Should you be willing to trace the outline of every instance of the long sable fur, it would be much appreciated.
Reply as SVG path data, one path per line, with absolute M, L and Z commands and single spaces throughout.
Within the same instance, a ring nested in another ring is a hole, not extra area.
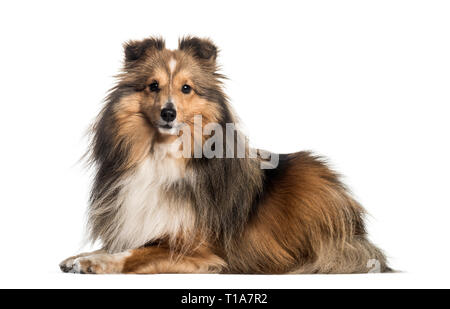
M 187 164 L 187 170 L 195 174 L 195 181 L 180 181 L 167 188 L 166 198 L 173 201 L 186 199 L 190 201 L 196 215 L 196 226 L 203 236 L 211 240 L 219 242 L 226 247 L 233 237 L 241 233 L 255 205 L 254 201 L 261 192 L 263 181 L 263 174 L 259 167 L 258 159 L 240 158 L 216 158 L 212 159 L 202 158 L 191 158 Z M 95 177 L 90 196 L 90 207 L 88 217 L 88 225 L 91 241 L 101 240 L 108 251 L 112 248 L 114 234 L 112 228 L 118 215 L 118 207 L 111 207 L 111 202 L 116 198 L 120 188 L 118 184 L 125 175 L 135 167 L 125 167 L 129 153 L 130 146 L 124 141 L 118 144 L 113 142 L 117 132 L 113 110 L 115 106 L 124 96 L 139 90 L 139 77 L 135 83 L 119 81 L 117 85 L 111 89 L 105 104 L 92 130 L 93 134 L 90 149 L 90 160 L 96 171 Z M 211 71 L 210 83 L 199 88 L 200 95 L 212 102 L 217 103 L 221 110 L 222 118 L 219 122 L 225 131 L 225 124 L 237 122 L 226 96 L 221 89 L 223 75 L 217 73 L 215 66 Z M 131 42 L 131 47 L 126 48 L 126 63 L 125 68 L 128 73 L 134 71 L 129 61 L 136 62 L 143 50 Z M 180 42 L 180 49 L 194 49 L 196 42 L 185 43 L 190 39 L 186 38 Z M 159 47 L 165 43 L 159 41 L 153 44 L 144 40 L 146 45 L 150 46 L 154 45 Z M 224 149 L 227 147 L 224 139 Z
M 195 177 L 181 180 L 166 188 L 165 198 L 173 202 L 189 201 L 195 215 L 195 225 L 201 239 L 211 244 L 214 251 L 226 260 L 228 267 L 224 272 L 270 273 L 301 272 L 305 273 L 324 272 L 363 272 L 368 258 L 380 259 L 383 271 L 389 270 L 383 253 L 367 240 L 364 225 L 364 210 L 350 195 L 336 173 L 330 170 L 322 160 L 306 152 L 281 156 L 280 166 L 273 170 L 260 170 L 259 159 L 246 158 L 224 159 L 193 158 L 186 161 L 186 171 Z M 107 251 L 114 252 L 124 248 L 116 248 L 114 241 L 118 207 L 111 207 L 119 192 L 121 180 L 137 166 L 127 164 L 131 146 L 126 139 L 117 143 L 113 142 L 118 130 L 114 116 L 114 108 L 123 97 L 143 89 L 145 78 L 140 72 L 145 63 L 142 59 L 148 49 L 164 50 L 164 40 L 151 38 L 141 42 L 129 42 L 126 47 L 124 73 L 119 76 L 119 82 L 111 91 L 93 129 L 92 141 L 90 149 L 92 163 L 96 171 L 90 199 L 88 224 L 91 240 L 101 240 Z M 205 78 L 197 83 L 199 95 L 216 104 L 221 116 L 219 122 L 225 132 L 225 124 L 238 122 L 221 87 L 224 76 L 218 73 L 215 62 L 217 50 L 211 42 L 189 37 L 180 40 L 179 49 L 193 54 L 205 69 Z M 255 240 L 254 230 L 259 231 L 262 236 Z M 193 235 L 192 241 L 196 241 L 198 235 Z

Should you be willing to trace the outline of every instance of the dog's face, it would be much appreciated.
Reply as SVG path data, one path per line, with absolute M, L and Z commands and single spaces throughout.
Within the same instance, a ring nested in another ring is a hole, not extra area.
M 203 125 L 210 122 L 223 122 L 224 106 L 226 100 L 221 90 L 220 75 L 216 73 L 216 63 L 217 49 L 209 40 L 194 38 L 187 38 L 180 40 L 178 50 L 169 50 L 164 47 L 164 42 L 160 39 L 151 38 L 141 41 L 133 41 L 125 44 L 125 72 L 122 76 L 122 83 L 133 85 L 135 92 L 132 100 L 127 100 L 118 105 L 118 115 L 123 111 L 126 115 L 130 108 L 141 114 L 148 122 L 142 125 L 149 125 L 151 129 L 162 135 L 174 134 L 181 127 L 186 124 L 193 127 L 194 116 L 201 114 Z
M 168 143 L 184 133 L 183 126 L 189 125 L 192 139 L 198 125 L 194 126 L 194 116 L 202 116 L 201 128 L 210 123 L 222 124 L 233 122 L 233 116 L 221 87 L 222 75 L 218 73 L 216 64 L 217 48 L 210 40 L 188 37 L 180 40 L 178 50 L 167 50 L 162 39 L 151 38 L 140 41 L 132 41 L 125 44 L 125 59 L 123 71 L 119 76 L 118 84 L 112 90 L 94 128 L 93 153 L 96 160 L 111 160 L 112 164 L 122 164 L 121 168 L 131 166 L 140 161 L 156 142 Z

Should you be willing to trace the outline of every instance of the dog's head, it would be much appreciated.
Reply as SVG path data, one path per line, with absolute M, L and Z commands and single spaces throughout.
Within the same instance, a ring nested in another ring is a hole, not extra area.
M 178 50 L 166 50 L 163 39 L 151 38 L 140 41 L 132 41 L 125 44 L 125 68 L 121 83 L 132 85 L 137 94 L 134 104 L 139 107 L 139 112 L 146 117 L 150 126 L 161 134 L 173 134 L 177 128 L 183 124 L 192 125 L 194 116 L 201 115 L 205 123 L 212 122 L 223 122 L 225 117 L 224 112 L 225 97 L 221 89 L 220 76 L 217 72 L 216 58 L 218 49 L 210 40 L 191 37 L 180 39 Z
M 194 116 L 202 116 L 202 126 L 211 123 L 223 124 L 233 122 L 232 112 L 228 106 L 227 99 L 222 90 L 222 75 L 218 73 L 216 61 L 218 49 L 209 39 L 202 39 L 194 37 L 186 37 L 179 40 L 178 49 L 172 50 L 166 49 L 164 40 L 159 38 L 150 38 L 139 41 L 130 41 L 124 44 L 125 56 L 123 72 L 118 76 L 119 80 L 115 88 L 111 92 L 94 130 L 95 134 L 93 146 L 94 157 L 103 157 L 108 150 L 122 148 L 135 163 L 149 148 L 154 141 L 173 141 L 180 128 L 186 125 L 191 126 L 191 132 L 194 132 Z

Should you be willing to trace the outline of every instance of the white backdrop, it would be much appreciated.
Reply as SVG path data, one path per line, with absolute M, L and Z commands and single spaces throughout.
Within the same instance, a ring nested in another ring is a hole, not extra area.
M 414 287 L 449 286 L 449 178 L 450 44 L 450 4 L 444 1 L 235 1 L 190 1 L 2 1 L 0 5 L 0 120 L 1 148 L 0 243 L 1 287 L 220 287 L 224 288 L 317 287 Z M 123 57 L 122 43 L 129 39 L 140 39 L 150 35 L 160 35 L 166 38 L 168 47 L 176 48 L 178 37 L 186 34 L 211 37 L 221 49 L 219 59 L 223 72 L 228 76 L 227 91 L 255 146 L 278 152 L 312 150 L 327 157 L 371 215 L 368 224 L 371 239 L 388 253 L 393 267 L 406 273 L 384 275 L 291 276 L 171 275 L 141 276 L 80 276 L 60 273 L 58 267 L 60 260 L 84 248 L 80 248 L 91 175 L 77 162 L 86 148 L 87 140 L 82 136 L 99 110 L 107 90 L 113 85 Z

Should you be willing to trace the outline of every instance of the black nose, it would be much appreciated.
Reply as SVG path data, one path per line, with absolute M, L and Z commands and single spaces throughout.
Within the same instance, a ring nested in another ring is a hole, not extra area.
M 163 108 L 161 111 L 161 117 L 164 121 L 168 122 L 172 122 L 176 117 L 176 110 L 170 107 L 171 108 Z

